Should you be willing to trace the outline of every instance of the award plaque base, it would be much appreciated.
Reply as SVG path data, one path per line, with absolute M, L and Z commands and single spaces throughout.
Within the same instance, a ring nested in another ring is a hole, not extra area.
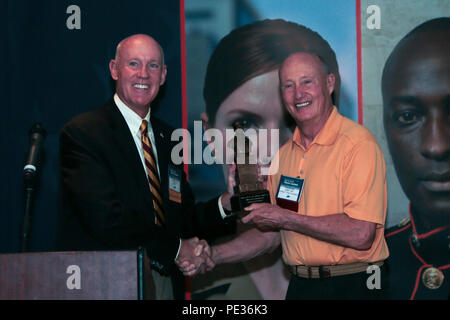
M 298 211 L 298 202 L 277 198 L 276 201 L 277 205 L 282 208 L 287 209 L 291 211 L 296 212 Z
M 244 208 L 254 203 L 270 203 L 270 195 L 268 190 L 257 190 L 253 191 L 242 192 L 237 195 L 232 196 L 230 200 L 232 211 L 232 215 L 241 218 L 248 214 L 249 212 L 244 210 Z

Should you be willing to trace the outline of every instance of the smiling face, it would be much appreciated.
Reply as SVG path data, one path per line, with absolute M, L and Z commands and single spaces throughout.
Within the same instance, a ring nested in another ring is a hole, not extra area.
M 323 64 L 318 57 L 308 53 L 295 53 L 287 58 L 283 63 L 280 69 L 281 92 L 283 101 L 288 111 L 296 121 L 297 126 L 301 127 L 306 122 L 314 123 L 318 126 L 323 126 L 332 110 L 332 106 L 331 94 L 334 88 L 334 74 L 328 74 Z
M 145 35 L 134 35 L 122 41 L 118 48 L 116 59 L 110 61 L 110 66 L 111 76 L 116 82 L 116 91 L 120 99 L 131 109 L 143 117 L 147 114 L 151 102 L 155 99 L 160 87 L 165 81 L 167 71 L 163 61 L 162 52 L 157 42 L 150 37 Z
M 450 52 L 447 43 L 449 34 L 435 33 L 417 37 L 413 36 L 391 56 L 387 63 L 383 78 L 384 123 L 390 151 L 402 187 L 412 204 L 413 209 L 431 218 L 439 216 L 446 219 L 447 224 L 450 211 Z

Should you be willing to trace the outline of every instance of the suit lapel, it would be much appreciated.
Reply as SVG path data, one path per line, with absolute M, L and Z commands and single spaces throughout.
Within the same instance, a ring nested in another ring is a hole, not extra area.
M 120 156 L 124 159 L 123 164 L 130 173 L 130 178 L 136 183 L 138 192 L 135 195 L 136 203 L 140 203 L 143 199 L 149 207 L 153 210 L 152 197 L 149 188 L 147 179 L 142 164 L 142 162 L 135 143 L 128 126 L 124 118 L 115 104 L 112 98 L 105 106 L 110 116 L 110 120 L 113 136 L 116 142 L 116 146 L 120 152 Z

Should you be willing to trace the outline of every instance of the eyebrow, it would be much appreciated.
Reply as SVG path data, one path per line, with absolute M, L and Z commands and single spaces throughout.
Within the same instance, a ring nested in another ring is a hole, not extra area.
M 243 109 L 235 109 L 230 111 L 229 110 L 228 114 L 231 115 L 237 114 L 242 116 L 243 115 L 248 115 L 253 117 L 256 119 L 261 120 L 263 119 L 258 113 L 251 111 Z
M 307 74 L 305 75 L 303 75 L 299 77 L 293 79 L 289 78 L 284 80 L 286 82 L 290 81 L 291 82 L 295 82 L 296 79 L 298 79 L 302 80 L 308 78 L 316 78 L 318 77 L 313 75 Z
M 423 105 L 422 100 L 414 96 L 404 95 L 400 95 L 402 96 L 395 96 L 389 100 L 389 105 L 400 104 L 407 104 L 417 106 L 421 106 Z
M 137 60 L 141 61 L 146 59 L 142 59 L 142 57 L 131 57 L 129 58 L 125 61 L 130 61 Z M 159 60 L 154 58 L 150 59 L 148 62 L 152 63 L 153 62 L 158 62 L 156 63 L 161 64 Z

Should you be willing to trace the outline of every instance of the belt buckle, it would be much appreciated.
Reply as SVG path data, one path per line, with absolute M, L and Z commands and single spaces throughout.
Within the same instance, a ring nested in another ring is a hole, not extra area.
M 312 267 L 308 266 L 307 265 L 308 278 L 311 279 L 312 277 Z
M 319 266 L 318 268 L 319 274 L 319 278 L 327 278 L 331 276 L 331 273 L 330 268 L 323 266 Z

